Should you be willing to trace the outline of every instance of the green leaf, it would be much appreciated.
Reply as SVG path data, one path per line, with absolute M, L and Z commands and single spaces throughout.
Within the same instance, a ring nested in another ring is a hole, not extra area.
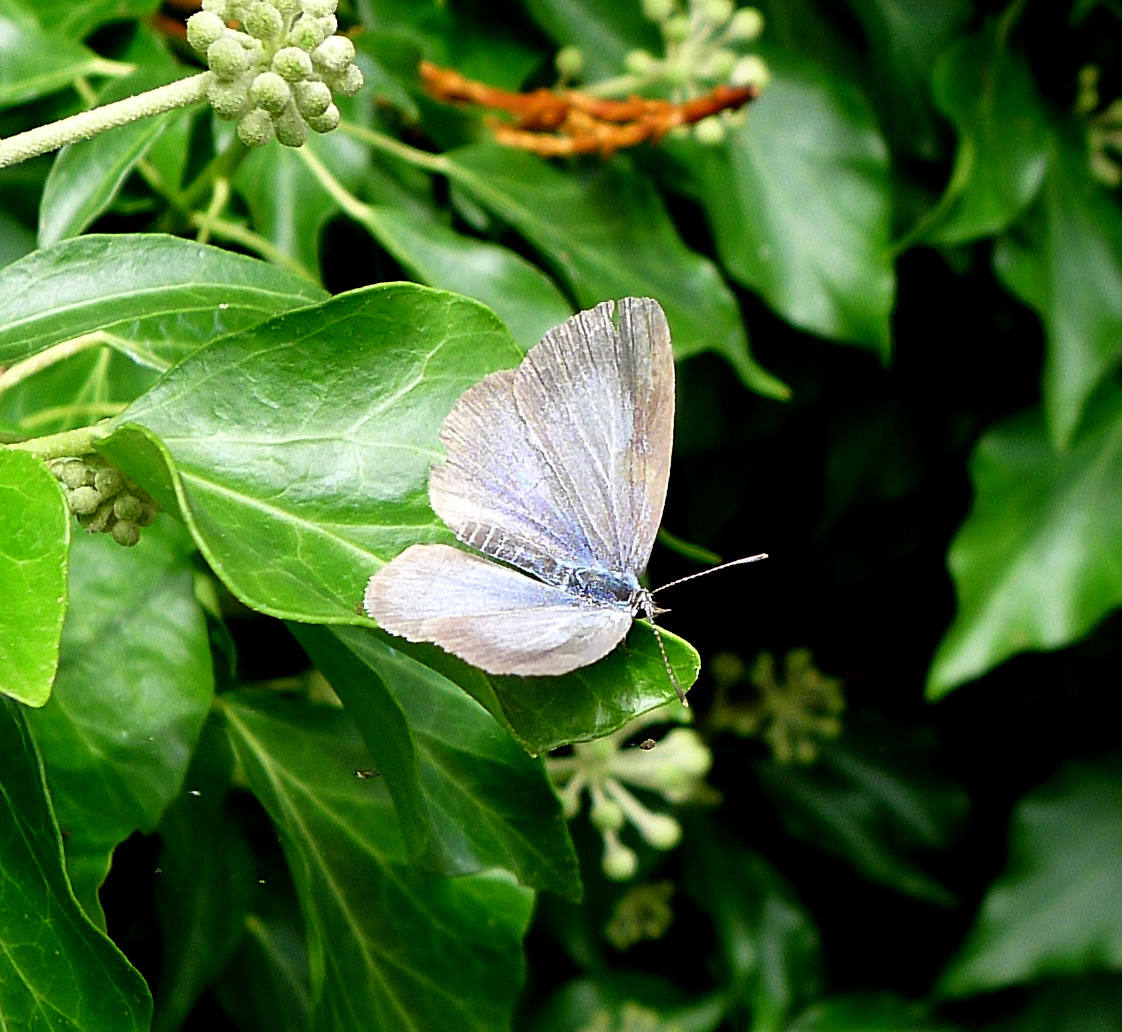
M 759 293 L 770 307 L 795 326 L 831 339 L 868 346 L 887 359 L 891 349 L 889 319 L 894 302 L 895 281 L 889 247 L 891 206 L 888 152 L 866 101 L 854 84 L 808 62 L 768 51 L 766 56 L 774 77 L 749 111 L 745 122 L 722 146 L 702 148 L 692 141 L 676 144 L 667 150 L 693 172 L 722 263 L 733 277 Z
M 751 1032 L 780 1032 L 794 1009 L 815 995 L 821 962 L 818 932 L 811 918 L 780 874 L 761 856 L 740 846 L 712 823 L 691 822 L 685 838 L 687 853 L 687 883 L 690 893 L 713 921 L 726 973 L 722 981 L 751 1014 Z
M 505 247 L 458 233 L 435 218 L 401 208 L 368 206 L 351 213 L 400 264 L 421 282 L 460 293 L 486 304 L 502 319 L 516 340 L 527 350 L 549 330 L 563 322 L 572 314 L 572 308 L 549 278 L 524 258 Z
M 806 767 L 769 762 L 756 767 L 762 788 L 770 796 L 788 833 L 842 858 L 867 878 L 919 899 L 945 905 L 954 903 L 952 895 L 917 862 L 924 853 L 947 847 L 956 835 L 968 803 L 962 790 L 937 772 L 930 757 L 934 745 L 926 735 L 871 719 L 850 724 L 842 741 L 822 744 L 816 764 Z
M 1111 385 L 1096 397 L 1078 437 L 1064 454 L 1055 454 L 1039 411 L 1020 414 L 998 425 L 979 440 L 969 464 L 975 488 L 975 505 L 949 547 L 948 562 L 958 597 L 957 614 L 936 652 L 928 675 L 927 694 L 935 699 L 960 684 L 976 678 L 1014 654 L 1028 650 L 1055 649 L 1079 638 L 1122 601 L 1122 571 L 1116 559 L 1122 550 L 1122 391 Z
M 940 202 L 918 228 L 926 241 L 948 246 L 995 234 L 1007 228 L 1025 209 L 1040 189 L 1048 160 L 1048 143 L 1044 120 L 1046 114 L 1025 61 L 1009 50 L 1004 25 L 993 20 L 981 33 L 956 41 L 942 56 L 933 74 L 932 88 L 937 106 L 951 121 L 959 136 L 953 172 Z
M 414 658 L 460 686 L 497 718 L 533 754 L 541 753 L 573 743 L 603 737 L 642 714 L 677 698 L 649 623 L 637 620 L 622 644 L 598 662 L 563 676 L 531 677 L 489 675 L 433 645 L 410 642 L 379 632 L 393 649 Z M 687 690 L 698 677 L 701 659 L 689 643 L 659 627 L 668 658 L 683 689 Z
M 127 124 L 62 149 L 53 164 L 45 185 L 40 206 L 38 241 L 40 247 L 47 247 L 65 238 L 77 236 L 109 207 L 125 180 L 156 139 L 173 120 L 182 116 L 182 112 L 169 112 Z M 93 106 L 99 106 L 148 91 L 183 77 L 183 68 L 168 61 L 168 65 L 141 67 L 127 76 L 112 81 L 99 92 Z
M 0 595 L 3 599 L 4 615 L 0 627 L 0 692 L 30 706 L 42 706 L 50 696 L 58 662 L 60 642 L 67 603 L 67 559 L 70 530 L 70 516 L 58 484 L 42 463 L 26 452 L 0 449 Z
M 57 687 L 48 705 L 29 715 L 29 723 L 41 749 L 60 824 L 66 834 L 67 865 L 75 892 L 91 917 L 101 918 L 97 891 L 107 873 L 114 848 L 134 831 L 151 832 L 178 791 L 213 692 L 209 647 L 202 611 L 194 596 L 187 536 L 165 517 L 143 531 L 139 545 L 127 550 L 105 535 L 79 535 L 72 541 L 70 571 L 71 604 L 64 629 Z
M 576 857 L 560 807 L 540 759 L 532 759 L 499 727 L 488 713 L 444 677 L 384 645 L 373 633 L 359 629 L 292 625 L 292 629 L 319 669 L 327 676 L 367 744 L 392 796 L 409 852 L 446 875 L 463 874 L 498 866 L 513 872 L 524 885 L 579 899 L 581 889 Z
M 1054 980 L 1034 985 L 1026 990 L 1026 1000 L 1021 1011 L 1013 1017 L 994 1026 L 994 1032 L 1122 1032 L 1122 1009 L 1117 1005 L 1122 996 L 1122 975 L 1112 974 Z
M 582 77 L 590 82 L 620 74 L 624 69 L 624 58 L 630 49 L 641 47 L 655 54 L 661 50 L 661 41 L 656 25 L 644 17 L 639 4 L 624 4 L 591 0 L 526 0 L 526 7 L 535 19 L 558 44 L 580 46 L 585 62 Z
M 370 766 L 369 754 L 345 715 L 340 710 L 235 693 L 223 696 L 223 711 L 234 750 L 250 784 L 276 825 L 301 900 L 313 963 L 313 1028 L 367 1032 L 372 1028 L 460 1029 L 483 1032 L 508 1028 L 522 979 L 521 939 L 530 917 L 532 896 L 501 871 L 437 880 L 410 867 L 389 794 L 381 779 L 358 779 L 353 771 Z
M 929 1006 L 885 993 L 866 993 L 827 998 L 811 1006 L 787 1027 L 787 1032 L 953 1032 L 956 1027 L 929 1017 Z
M 95 28 L 106 22 L 139 18 L 154 13 L 160 6 L 159 0 L 84 0 L 80 3 L 75 3 L 71 0 L 36 0 L 35 11 L 41 25 L 55 33 L 59 32 L 76 39 L 83 38 Z
M 79 77 L 97 73 L 105 63 L 86 47 L 56 34 L 43 31 L 21 0 L 5 0 L 4 8 L 0 12 L 0 107 L 6 107 L 52 93 L 68 85 Z
M 1053 136 L 1049 147 L 1048 171 L 1039 203 L 1022 232 L 1000 239 L 994 253 L 994 266 L 1006 287 L 1040 314 L 1046 331 L 1047 353 L 1043 381 L 1044 404 L 1051 438 L 1058 451 L 1069 446 L 1093 391 L 1118 366 L 1122 356 L 1122 213 L 1089 173 L 1086 143 L 1080 128 L 1072 124 Z
M 983 901 L 974 924 L 939 984 L 942 994 L 964 996 L 1054 975 L 1071 975 L 1102 969 L 1122 969 L 1122 846 L 1122 757 L 1115 755 L 1095 761 L 1069 763 L 1041 787 L 1028 794 L 1015 809 L 1009 834 L 1007 865 Z
M 936 59 L 951 38 L 972 16 L 969 0 L 849 0 L 849 4 L 864 27 L 877 104 L 883 112 L 890 137 L 901 142 L 905 148 L 929 160 L 939 156 L 939 133 L 927 90 L 927 78 Z
M 250 876 L 257 864 L 242 828 L 227 806 L 233 763 L 232 750 L 216 721 L 207 722 L 184 781 L 185 788 L 166 810 L 158 828 L 162 845 L 156 882 L 156 907 L 163 939 L 163 962 L 156 996 L 152 1032 L 172 1032 L 180 1028 L 198 996 L 223 968 L 245 930 L 258 880 Z
M 236 1020 L 238 1029 L 247 1032 L 308 1032 L 311 1025 L 311 1006 L 307 949 L 294 903 L 290 913 L 253 914 L 246 920 L 244 932 L 234 953 L 216 983 L 216 992 L 225 1010 Z
M 25 358 L 54 344 L 97 331 L 111 332 L 120 346 L 139 359 L 166 368 L 203 341 L 248 327 L 276 313 L 322 300 L 326 292 L 302 279 L 256 260 L 170 236 L 138 234 L 134 235 L 89 235 L 37 251 L 0 270 L 0 363 L 7 364 Z
M 410 284 L 387 284 L 352 292 L 208 345 L 179 365 L 114 421 L 115 435 L 97 446 L 151 492 L 166 510 L 180 513 L 213 569 L 236 596 L 256 610 L 305 623 L 369 623 L 354 610 L 372 573 L 414 542 L 454 540 L 427 502 L 429 466 L 440 457 L 438 427 L 462 391 L 492 370 L 515 365 L 522 354 L 493 314 L 468 299 Z M 389 639 L 392 645 L 462 686 L 533 752 L 602 735 L 674 696 L 650 628 L 637 625 L 623 646 L 597 664 L 561 678 L 490 677 L 433 646 Z M 699 658 L 689 645 L 664 633 L 670 657 L 684 687 L 696 679 Z
M 597 975 L 572 980 L 550 998 L 528 1026 L 533 1032 L 633 1032 L 712 1032 L 725 1027 L 722 1023 L 727 1007 L 722 993 L 688 994 L 674 986 L 667 978 L 638 972 L 606 971 Z
M 592 167 L 564 169 L 529 154 L 488 145 L 475 145 L 450 152 L 442 157 L 441 169 L 464 189 L 523 234 L 568 285 L 583 308 L 606 299 L 631 295 L 655 297 L 665 309 L 679 359 L 710 349 L 723 355 L 751 389 L 771 397 L 787 397 L 787 388 L 756 364 L 749 355 L 742 322 L 734 297 L 710 260 L 685 247 L 650 181 L 621 160 Z
M 174 465 L 178 505 L 213 569 L 243 602 L 265 613 L 306 622 L 366 622 L 354 612 L 370 574 L 413 542 L 453 539 L 427 503 L 429 465 L 440 457 L 437 429 L 459 395 L 488 372 L 517 364 L 522 354 L 493 314 L 466 298 L 409 284 L 387 284 L 341 295 L 322 305 L 291 313 L 198 349 L 116 419 L 114 427 L 136 422 L 160 438 Z M 133 434 L 100 445 L 138 477 L 155 467 L 132 465 L 150 460 Z
M 45 1032 L 146 1032 L 152 1005 L 144 982 L 109 939 L 90 923 L 72 894 L 63 866 L 61 842 L 44 782 L 41 761 L 16 704 L 0 698 L 0 752 L 4 766 L 0 802 L 0 896 L 0 1010 L 5 1027 L 12 1029 L 41 1029 Z

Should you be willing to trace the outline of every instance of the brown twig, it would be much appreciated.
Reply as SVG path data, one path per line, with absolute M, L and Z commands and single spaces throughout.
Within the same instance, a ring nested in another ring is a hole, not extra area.
M 507 91 L 465 78 L 460 73 L 423 61 L 420 66 L 420 77 L 429 94 L 440 101 L 468 104 L 507 112 L 515 118 L 514 123 L 493 118 L 488 121 L 498 143 L 547 156 L 564 156 L 595 153 L 603 155 L 647 141 L 655 144 L 672 128 L 697 122 L 725 110 L 734 111 L 758 97 L 759 88 L 719 85 L 709 93 L 680 103 L 634 95 L 624 100 L 607 100 L 573 90 L 555 92 L 543 88 L 525 93 Z

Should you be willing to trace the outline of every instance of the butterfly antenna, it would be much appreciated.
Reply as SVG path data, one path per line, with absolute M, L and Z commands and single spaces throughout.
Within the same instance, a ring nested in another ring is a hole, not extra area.
M 689 709 L 689 703 L 678 679 L 669 661 L 665 646 L 655 622 L 655 612 L 653 604 L 648 597 L 643 600 L 643 611 L 651 626 L 669 678 L 674 687 L 683 706 Z
M 724 563 L 706 570 L 672 581 L 657 588 L 649 593 L 653 595 L 666 589 L 709 574 L 735 566 L 754 562 L 768 558 L 767 552 Z

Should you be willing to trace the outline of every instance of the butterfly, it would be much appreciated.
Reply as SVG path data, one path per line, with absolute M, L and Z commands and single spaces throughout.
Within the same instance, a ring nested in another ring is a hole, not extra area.
M 484 555 L 441 544 L 414 544 L 370 577 L 364 596 L 364 610 L 387 631 L 409 641 L 428 641 L 493 674 L 560 675 L 594 662 L 615 648 L 640 614 L 652 622 L 660 611 L 639 579 L 648 562 L 663 514 L 670 468 L 675 406 L 675 374 L 670 332 L 664 312 L 654 299 L 627 297 L 616 306 L 611 300 L 579 313 L 545 335 L 516 368 L 491 373 L 461 395 L 439 430 L 447 459 L 431 469 L 429 491 L 430 505 L 460 541 Z M 670 678 L 684 703 L 685 697 L 655 631 Z M 760 554 L 725 566 L 766 558 Z

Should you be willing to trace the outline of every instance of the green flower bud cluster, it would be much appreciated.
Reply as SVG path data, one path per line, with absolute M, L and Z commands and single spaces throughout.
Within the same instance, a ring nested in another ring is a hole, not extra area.
M 688 721 L 688 712 L 675 703 L 643 715 L 622 729 L 593 742 L 573 745 L 572 756 L 546 759 L 547 772 L 557 787 L 564 814 L 571 819 L 580 811 L 582 793 L 589 795 L 589 820 L 603 840 L 602 869 L 609 878 L 628 881 L 638 870 L 638 854 L 621 840 L 621 833 L 629 826 L 646 845 L 657 850 L 671 850 L 681 839 L 682 829 L 676 817 L 652 810 L 626 786 L 631 786 L 678 806 L 700 793 L 713 756 L 698 733 L 691 728 L 675 727 L 658 743 L 652 742 L 653 748 L 635 749 L 627 742 L 651 723 Z
M 263 146 L 275 137 L 282 145 L 299 147 L 307 140 L 309 131 L 325 133 L 337 128 L 341 117 L 333 97 L 354 95 L 363 84 L 363 75 L 354 63 L 355 49 L 349 37 L 337 35 L 336 0 L 203 0 L 203 9 L 187 20 L 187 40 L 206 59 L 213 78 L 207 90 L 208 100 L 221 118 L 237 121 L 238 137 L 249 147 Z M 228 26 L 230 21 L 240 23 L 239 30 Z
M 100 456 L 86 455 L 79 457 L 62 457 L 52 460 L 48 465 L 49 470 L 64 487 L 69 508 L 89 533 L 109 533 L 118 544 L 128 547 L 138 543 L 141 528 L 151 524 L 158 510 L 155 501 L 134 482 Z
M 766 64 L 760 56 L 740 53 L 740 48 L 755 41 L 763 31 L 764 19 L 760 11 L 752 7 L 736 8 L 732 0 L 642 0 L 641 7 L 645 18 L 658 24 L 666 53 L 661 58 L 644 49 L 631 50 L 624 58 L 624 68 L 629 75 L 651 84 L 664 83 L 683 95 L 700 95 L 719 83 L 762 89 L 771 77 Z M 742 109 L 735 113 L 725 112 L 699 122 L 692 130 L 695 139 L 704 145 L 717 145 L 725 139 L 728 125 L 738 124 L 745 116 Z

